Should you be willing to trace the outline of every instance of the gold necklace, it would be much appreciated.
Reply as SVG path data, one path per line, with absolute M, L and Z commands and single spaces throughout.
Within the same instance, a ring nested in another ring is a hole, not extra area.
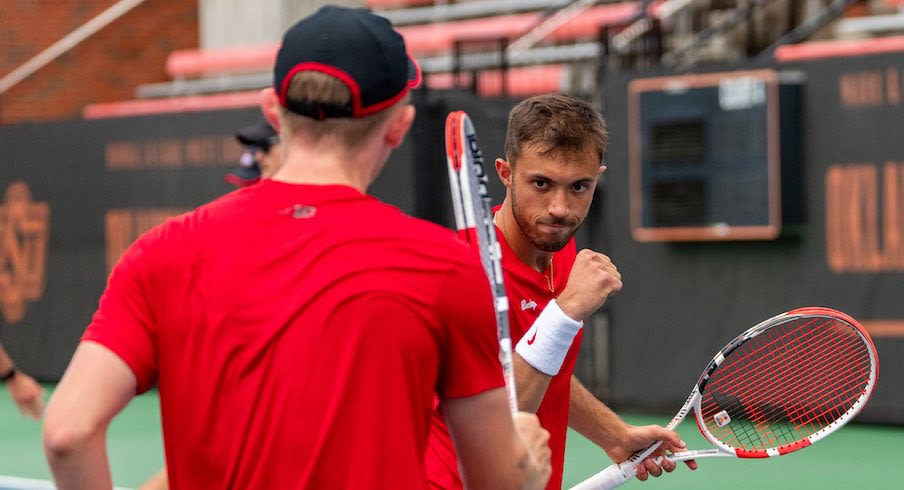
M 543 275 L 546 279 L 548 288 L 551 293 L 555 293 L 554 274 L 554 262 L 551 256 L 549 267 L 549 276 Z

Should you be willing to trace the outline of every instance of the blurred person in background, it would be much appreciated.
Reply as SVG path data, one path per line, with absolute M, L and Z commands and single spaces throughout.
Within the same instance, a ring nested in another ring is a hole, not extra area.
M 262 117 L 257 123 L 237 130 L 236 138 L 244 147 L 240 162 L 240 167 L 226 176 L 226 181 L 238 187 L 245 187 L 256 183 L 263 179 L 271 178 L 281 166 L 281 160 L 279 138 L 275 129 Z
M 0 343 L 0 379 L 6 386 L 8 392 L 22 414 L 33 419 L 41 419 L 44 407 L 44 391 L 41 385 L 28 375 L 17 369 L 13 361 Z

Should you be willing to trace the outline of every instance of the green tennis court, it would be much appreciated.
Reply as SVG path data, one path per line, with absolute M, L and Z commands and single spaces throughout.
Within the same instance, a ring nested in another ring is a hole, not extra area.
M 730 487 L 735 490 L 748 489 L 845 489 L 878 490 L 904 488 L 895 468 L 900 465 L 904 440 L 904 426 L 880 426 L 851 423 L 809 448 L 777 458 L 741 460 L 732 458 L 712 458 L 699 460 L 699 470 L 692 472 L 682 466 L 673 473 L 643 483 L 635 481 L 627 483 L 623 488 L 667 490 L 676 489 L 713 489 Z M 608 461 L 602 451 L 578 435 L 572 433 L 569 438 L 565 468 L 564 487 L 569 487 L 600 470 Z M 699 433 L 691 414 L 678 428 L 678 432 L 691 450 L 712 447 Z M 655 416 L 621 414 L 627 421 L 634 424 L 666 424 L 673 414 Z
M 865 490 L 898 489 L 903 487 L 895 469 L 900 462 L 904 440 L 904 427 L 851 424 L 810 448 L 780 458 L 765 460 L 739 460 L 715 458 L 700 461 L 700 468 L 695 473 L 681 467 L 674 473 L 643 483 L 632 481 L 623 488 L 645 488 L 649 489 L 724 488 L 729 481 L 734 490 L 767 488 L 778 489 L 821 489 L 854 488 Z M 115 485 L 134 489 L 162 466 L 163 459 L 156 391 L 152 391 L 136 398 L 112 424 L 108 439 L 108 448 Z M 0 490 L 13 490 L 50 488 L 44 481 L 51 477 L 43 455 L 40 437 L 40 423 L 20 417 L 4 387 L 0 396 L 0 476 Z M 569 437 L 564 484 L 566 488 L 600 470 L 608 461 L 603 453 L 577 434 L 573 433 Z M 692 420 L 688 420 L 679 428 L 679 432 L 690 448 L 706 447 Z M 658 416 L 622 414 L 632 424 L 664 424 L 672 414 Z

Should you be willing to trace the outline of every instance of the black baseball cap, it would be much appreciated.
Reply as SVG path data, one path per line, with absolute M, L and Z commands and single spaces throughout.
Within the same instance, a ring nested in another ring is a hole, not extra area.
M 277 134 L 270 124 L 262 118 L 254 124 L 240 129 L 236 133 L 236 138 L 243 144 L 247 146 L 254 146 L 268 149 L 278 141 Z
M 246 165 L 242 164 L 239 168 L 225 175 L 225 179 L 227 182 L 237 187 L 246 187 L 254 184 L 260 181 L 261 177 L 261 174 L 259 166 L 255 161 L 250 165 Z
M 334 6 L 324 6 L 311 15 L 299 21 L 285 33 L 276 61 L 274 72 L 274 87 L 282 106 L 295 113 L 321 120 L 336 117 L 359 118 L 378 112 L 396 103 L 411 89 L 421 84 L 421 71 L 415 61 L 408 55 L 403 38 L 392 26 L 388 20 L 365 9 L 356 9 Z M 348 86 L 352 95 L 352 104 L 342 105 L 290 100 L 286 94 L 291 80 L 297 73 L 308 70 L 321 72 L 334 77 Z

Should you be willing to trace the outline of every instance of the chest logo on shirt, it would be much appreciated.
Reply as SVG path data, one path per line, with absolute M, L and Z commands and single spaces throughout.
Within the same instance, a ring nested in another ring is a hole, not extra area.
M 535 301 L 522 299 L 520 304 L 521 306 L 522 311 L 531 310 L 533 310 L 537 308 L 537 304 Z

